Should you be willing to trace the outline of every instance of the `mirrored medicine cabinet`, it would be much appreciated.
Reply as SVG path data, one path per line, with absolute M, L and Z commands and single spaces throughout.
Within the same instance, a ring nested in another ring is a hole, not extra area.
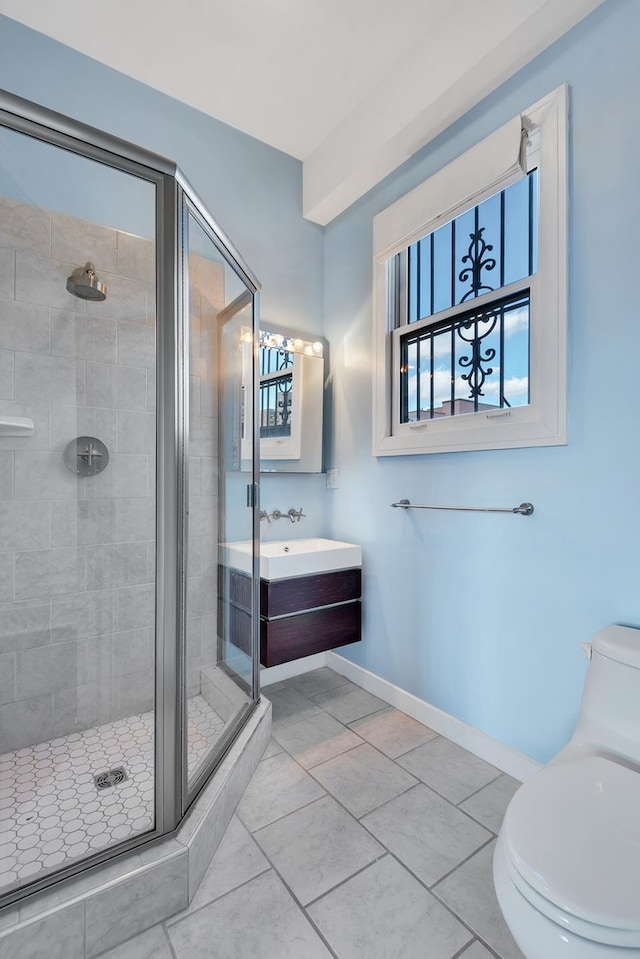
M 259 388 L 258 401 L 260 464 L 260 472 L 313 473 L 323 472 L 323 438 L 327 345 L 323 338 L 271 329 L 260 331 L 259 352 Z M 242 436 L 251 435 L 249 418 L 246 409 L 243 413 Z M 251 366 L 248 355 L 243 362 L 243 369 L 250 372 Z M 247 342 L 246 350 L 251 350 L 251 344 Z

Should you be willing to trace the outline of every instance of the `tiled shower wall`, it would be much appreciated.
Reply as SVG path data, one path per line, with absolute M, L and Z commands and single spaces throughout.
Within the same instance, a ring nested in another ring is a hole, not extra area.
M 189 295 L 189 326 L 190 374 L 189 395 L 188 484 L 189 515 L 188 522 L 186 629 L 188 695 L 193 696 L 201 692 L 215 709 L 216 703 L 211 694 L 209 679 L 201 674 L 201 667 L 215 665 L 217 658 L 216 623 L 217 617 L 218 507 L 218 378 L 217 317 L 224 304 L 224 265 L 190 252 L 188 262 L 190 284 Z
M 155 262 L 154 241 L 0 197 L 0 414 L 31 417 L 36 425 L 31 438 L 0 438 L 0 753 L 150 709 L 154 702 L 155 484 Z M 215 601 L 217 549 L 215 317 L 223 297 L 222 267 L 197 256 L 189 258 L 192 275 L 190 452 L 191 536 L 188 559 L 190 605 L 187 625 L 189 696 L 200 692 L 200 667 L 216 663 Z M 104 473 L 79 479 L 64 466 L 62 452 L 69 441 L 80 435 L 96 436 L 107 445 L 111 459 Z M 90 260 L 108 287 L 104 302 L 83 301 L 65 291 L 66 277 Z
M 155 363 L 154 242 L 0 197 L 0 414 L 32 417 L 36 428 L 29 439 L 0 439 L 0 753 L 153 707 L 154 683 Z M 69 441 L 80 435 L 98 436 L 109 447 L 110 461 L 104 473 L 81 480 L 65 467 L 61 454 Z M 90 259 L 109 289 L 106 302 L 87 302 L 70 295 L 65 288 L 67 275 Z

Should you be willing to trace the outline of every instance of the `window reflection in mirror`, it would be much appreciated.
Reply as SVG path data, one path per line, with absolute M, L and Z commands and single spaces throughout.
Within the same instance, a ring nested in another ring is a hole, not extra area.
M 326 346 L 322 340 L 302 335 L 266 330 L 260 333 L 259 358 L 259 398 L 258 405 L 261 472 L 323 472 L 323 414 Z

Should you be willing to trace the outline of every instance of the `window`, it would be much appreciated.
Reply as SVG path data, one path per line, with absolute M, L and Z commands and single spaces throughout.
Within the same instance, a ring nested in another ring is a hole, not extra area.
M 383 455 L 560 444 L 566 441 L 566 90 L 562 87 L 466 153 L 374 218 L 375 289 L 374 455 Z

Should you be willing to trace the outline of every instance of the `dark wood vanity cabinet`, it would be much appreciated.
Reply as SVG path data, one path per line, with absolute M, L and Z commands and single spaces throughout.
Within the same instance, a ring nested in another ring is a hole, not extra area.
M 263 666 L 269 667 L 355 642 L 361 640 L 361 568 L 353 568 L 271 581 L 260 579 L 260 661 Z M 229 636 L 233 644 L 248 653 L 250 644 L 250 613 L 251 579 L 242 572 L 219 566 L 219 588 L 220 606 L 218 622 L 222 623 L 223 597 L 228 593 Z

